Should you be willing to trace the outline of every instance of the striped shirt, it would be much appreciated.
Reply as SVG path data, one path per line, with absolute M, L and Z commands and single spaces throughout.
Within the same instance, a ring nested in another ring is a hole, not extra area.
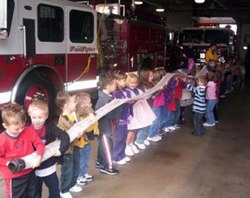
M 206 87 L 204 86 L 194 86 L 190 84 L 187 84 L 187 88 L 191 91 L 194 92 L 193 108 L 192 109 L 193 112 L 201 113 L 205 113 L 206 111 L 206 98 L 205 100 L 206 92 Z

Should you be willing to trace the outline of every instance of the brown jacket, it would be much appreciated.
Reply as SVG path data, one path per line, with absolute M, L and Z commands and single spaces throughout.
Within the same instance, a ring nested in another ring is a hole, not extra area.
M 66 131 L 70 129 L 73 125 L 73 123 L 69 120 L 67 116 L 64 116 L 60 114 L 58 121 L 57 126 L 58 127 L 63 130 Z M 74 150 L 74 142 L 75 141 L 71 142 L 67 151 L 65 151 L 65 154 L 72 154 Z

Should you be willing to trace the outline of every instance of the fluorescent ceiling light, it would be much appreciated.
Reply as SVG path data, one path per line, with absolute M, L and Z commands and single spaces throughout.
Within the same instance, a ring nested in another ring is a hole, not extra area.
M 135 0 L 134 3 L 134 4 L 138 5 L 142 5 L 143 3 L 143 1 Z
M 205 2 L 205 0 L 195 0 L 195 3 L 199 3 L 200 4 Z
M 166 11 L 162 8 L 158 8 L 157 7 L 156 12 L 163 12 Z

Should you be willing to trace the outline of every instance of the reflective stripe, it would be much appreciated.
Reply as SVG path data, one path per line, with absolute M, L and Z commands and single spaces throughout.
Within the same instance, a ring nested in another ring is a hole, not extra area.
M 0 104 L 2 104 L 7 103 L 11 101 L 11 91 L 7 91 L 9 92 L 4 92 L 0 93 Z
M 97 79 L 92 80 L 80 81 L 66 83 L 64 84 L 65 88 L 65 90 L 70 91 L 74 91 L 84 89 L 94 88 L 97 87 Z
M 111 169 L 112 169 L 112 158 L 111 156 L 110 145 L 106 136 L 107 135 L 102 135 L 102 138 L 105 152 L 106 158 L 108 164 L 108 168 Z

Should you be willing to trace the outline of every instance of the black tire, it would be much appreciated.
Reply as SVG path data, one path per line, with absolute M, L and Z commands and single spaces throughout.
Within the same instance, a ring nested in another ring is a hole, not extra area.
M 50 117 L 54 116 L 54 115 L 57 110 L 55 103 L 56 92 L 55 87 L 52 82 L 50 78 L 43 73 L 39 72 L 34 72 L 25 77 L 24 79 L 21 83 L 17 92 L 15 100 L 18 104 L 23 105 L 26 110 L 27 110 L 28 106 L 27 98 L 32 98 L 28 97 L 27 97 L 31 90 L 35 88 L 37 88 L 38 92 L 40 91 L 42 92 L 46 92 L 45 97 L 45 98 L 48 103 L 49 109 L 49 113 Z M 43 98 L 42 95 L 41 98 Z

